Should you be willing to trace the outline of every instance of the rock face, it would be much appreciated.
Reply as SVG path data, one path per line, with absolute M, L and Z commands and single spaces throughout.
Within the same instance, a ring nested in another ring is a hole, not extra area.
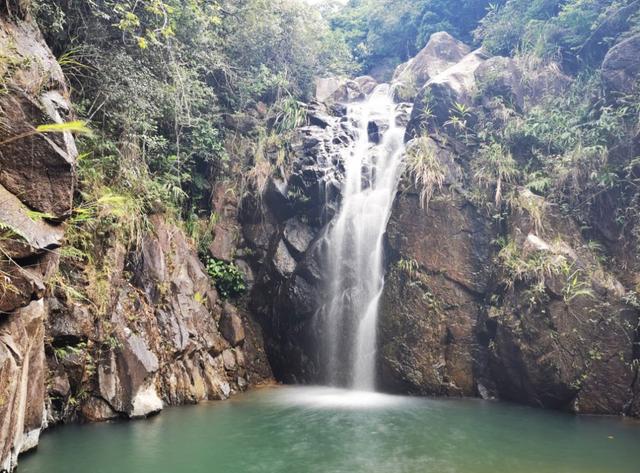
M 243 252 L 251 255 L 249 261 L 257 277 L 251 295 L 251 311 L 264 329 L 267 352 L 276 377 L 287 382 L 309 382 L 317 378 L 318 367 L 315 358 L 313 315 L 319 305 L 318 297 L 321 292 L 320 238 L 337 202 L 342 171 L 340 150 L 353 138 L 351 125 L 332 113 L 327 106 L 317 103 L 311 105 L 308 112 L 311 125 L 298 130 L 291 146 L 289 159 L 293 164 L 292 172 L 286 182 L 273 178 L 267 188 L 261 204 L 250 200 L 242 204 L 245 210 L 241 216 L 243 228 Z
M 577 225 L 561 216 L 553 206 L 523 190 L 522 197 L 545 209 L 541 227 L 527 211 L 512 216 L 508 230 L 516 252 L 527 258 L 535 257 L 554 262 L 564 269 L 538 280 L 545 287 L 540 295 L 531 299 L 530 281 L 517 281 L 503 293 L 503 304 L 490 307 L 485 325 L 493 342 L 490 348 L 489 367 L 501 397 L 546 407 L 571 409 L 580 412 L 600 414 L 610 413 L 627 414 L 634 397 L 632 386 L 635 378 L 633 342 L 639 314 L 625 303 L 626 290 L 614 275 L 605 270 L 583 240 Z
M 58 259 L 55 250 L 62 244 L 63 232 L 59 224 L 70 212 L 74 177 L 74 163 L 77 154 L 72 136 L 68 134 L 46 135 L 34 133 L 36 125 L 63 122 L 70 111 L 63 74 L 36 27 L 26 16 L 26 9 L 22 3 L 12 2 L 2 7 L 10 7 L 15 16 L 0 15 L 0 52 L 3 58 L 0 68 L 0 85 L 4 91 L 0 95 L 0 183 L 0 471 L 12 471 L 20 453 L 35 448 L 40 432 L 47 425 L 44 416 L 46 369 L 44 347 L 46 313 L 43 298 L 47 279 L 55 271 Z
M 393 391 L 421 394 L 478 395 L 508 399 L 537 406 L 600 414 L 610 413 L 638 415 L 632 410 L 637 397 L 632 388 L 636 374 L 633 346 L 639 314 L 625 303 L 625 289 L 615 277 L 600 266 L 575 225 L 559 216 L 552 206 L 537 202 L 546 207 L 542 228 L 551 230 L 540 233 L 529 214 L 512 214 L 506 236 L 513 245 L 511 257 L 548 257 L 563 268 L 551 277 L 544 278 L 541 293 L 532 300 L 532 280 L 515 281 L 512 286 L 502 286 L 509 278 L 501 261 L 506 257 L 489 243 L 501 234 L 471 203 L 456 195 L 433 199 L 428 210 L 420 210 L 418 197 L 409 192 L 398 198 L 389 227 L 389 247 L 392 260 L 382 300 L 380 320 L 380 370 L 383 387 Z M 522 191 L 524 198 L 539 199 Z
M 44 348 L 44 301 L 38 300 L 10 314 L 9 318 L 0 322 L 0 406 L 0 471 L 9 471 L 16 465 L 18 454 L 36 447 L 41 430 L 47 425 L 43 413 L 45 395 L 44 382 L 45 377 Z
M 612 268 L 603 267 L 574 222 L 549 203 L 525 189 L 514 190 L 514 204 L 502 210 L 504 220 L 498 226 L 471 196 L 482 191 L 473 179 L 472 158 L 465 144 L 447 123 L 461 104 L 497 123 L 538 100 L 545 92 L 561 93 L 570 80 L 550 66 L 524 83 L 519 64 L 510 58 L 487 58 L 478 50 L 426 83 L 416 100 L 406 139 L 421 137 L 407 146 L 426 142 L 444 174 L 444 187 L 435 187 L 428 208 L 422 208 L 418 193 L 406 175 L 389 223 L 387 239 L 389 267 L 381 305 L 379 337 L 379 379 L 386 390 L 423 394 L 475 395 L 585 413 L 637 415 L 638 395 L 638 311 L 627 303 L 630 294 Z M 631 51 L 639 48 L 629 39 L 610 50 L 602 70 L 610 91 L 629 91 L 637 73 L 631 64 Z M 473 115 L 466 116 L 468 126 L 473 127 Z
M 409 119 L 410 106 L 398 105 L 398 124 L 407 124 L 407 149 L 419 146 L 436 161 L 442 173 L 442 187 L 434 185 L 427 206 L 408 175 L 402 180 L 386 235 L 387 277 L 381 300 L 378 333 L 378 386 L 387 391 L 425 395 L 449 395 L 507 399 L 528 404 L 585 413 L 638 415 L 638 311 L 626 303 L 630 293 L 612 270 L 601 265 L 576 224 L 563 217 L 559 209 L 524 189 L 514 189 L 515 205 L 501 207 L 502 222 L 478 202 L 478 195 L 487 193 L 476 181 L 469 146 L 451 124 L 452 118 L 465 119 L 465 127 L 472 130 L 479 115 L 500 126 L 548 93 L 562 94 L 571 80 L 553 64 L 543 66 L 524 81 L 521 63 L 507 57 L 487 57 L 482 50 L 473 51 L 445 34 L 436 34 L 418 57 L 397 69 L 396 97 L 401 99 L 403 87 L 412 82 L 420 87 Z M 246 205 L 255 211 L 242 217 L 244 242 L 252 255 L 251 264 L 257 276 L 252 296 L 252 311 L 265 330 L 266 348 L 277 378 L 287 382 L 318 382 L 321 378 L 315 342 L 321 336 L 313 315 L 321 305 L 323 239 L 328 223 L 339 205 L 342 176 L 341 147 L 354 138 L 349 122 L 333 103 L 349 99 L 347 82 L 338 82 L 317 97 L 328 102 L 310 105 L 309 127 L 300 129 L 288 156 L 293 168 L 287 179 L 273 179 L 264 197 L 265 207 Z M 385 124 L 372 117 L 368 127 L 369 141 L 375 145 Z M 634 69 L 624 61 L 609 61 L 610 68 L 631 77 Z M 361 89 L 372 81 L 360 78 L 355 82 Z M 514 268 L 529 267 L 523 274 Z
M 41 430 L 54 423 L 78 420 L 94 421 L 144 417 L 157 412 L 165 405 L 192 403 L 207 399 L 222 399 L 273 377 L 263 348 L 261 328 L 248 317 L 246 309 L 221 302 L 192 244 L 180 229 L 160 215 L 152 215 L 141 245 L 131 252 L 111 237 L 99 242 L 95 257 L 103 274 L 97 279 L 88 267 L 76 263 L 65 269 L 65 284 L 47 288 L 49 278 L 58 271 L 59 259 L 57 251 L 64 243 L 64 220 L 71 214 L 76 148 L 71 134 L 38 134 L 35 127 L 41 124 L 60 123 L 73 119 L 63 74 L 29 15 L 24 2 L 10 1 L 0 6 L 0 52 L 3 58 L 0 68 L 0 211 L 0 471 L 13 471 L 20 453 L 36 447 Z M 232 261 L 239 233 L 236 202 L 221 183 L 214 192 L 212 209 L 221 216 L 210 250 L 217 258 Z M 302 249 L 306 236 L 297 229 L 288 236 L 293 245 Z M 92 292 L 95 296 L 92 303 L 77 294 Z
M 397 259 L 389 270 L 381 303 L 379 342 L 381 355 L 381 378 L 383 386 L 395 391 L 419 394 L 447 394 L 473 396 L 476 392 L 474 377 L 474 362 L 480 349 L 476 335 L 483 297 L 488 288 L 491 251 L 490 243 L 492 232 L 489 222 L 478 214 L 475 208 L 459 196 L 430 202 L 428 212 L 419 208 L 419 196 L 406 191 L 396 202 L 388 230 L 389 250 Z
M 127 267 L 132 266 L 123 247 L 109 248 L 107 257 L 111 260 L 107 305 L 103 314 L 70 299 L 61 290 L 46 302 L 51 306 L 48 332 L 51 336 L 48 361 L 50 370 L 58 379 L 49 394 L 52 401 L 52 421 L 80 418 L 104 420 L 116 417 L 143 417 L 161 410 L 163 406 L 227 398 L 232 394 L 269 379 L 271 374 L 263 368 L 264 353 L 259 332 L 246 325 L 240 312 L 229 303 L 222 304 L 196 253 L 181 230 L 157 215 L 151 218 L 152 228 L 142 242 L 141 257 L 133 267 L 133 278 L 125 277 Z M 75 410 L 69 411 L 69 399 L 75 399 L 79 391 L 86 393 Z M 95 366 L 96 374 L 86 371 L 88 362 Z M 72 388 L 61 393 L 58 387 L 68 385 Z

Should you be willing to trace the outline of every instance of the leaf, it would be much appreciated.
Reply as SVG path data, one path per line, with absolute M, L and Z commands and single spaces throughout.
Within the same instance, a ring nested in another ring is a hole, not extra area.
M 91 130 L 87 126 L 85 122 L 81 121 L 71 121 L 71 122 L 40 125 L 36 127 L 36 131 L 40 133 L 62 133 L 67 132 L 90 135 L 92 134 Z

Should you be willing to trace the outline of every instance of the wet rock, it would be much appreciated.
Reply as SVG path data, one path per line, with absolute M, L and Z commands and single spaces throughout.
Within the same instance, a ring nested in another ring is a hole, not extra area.
M 360 76 L 355 79 L 355 81 L 358 85 L 361 91 L 366 95 L 371 94 L 378 84 L 374 78 L 370 76 Z
M 370 142 L 377 144 L 381 142 L 383 134 L 389 129 L 389 124 L 386 120 L 380 119 L 374 119 L 369 122 L 367 128 L 368 136 Z
M 292 216 L 293 213 L 291 207 L 288 196 L 288 190 L 286 182 L 278 178 L 272 177 L 267 184 L 264 196 L 265 201 L 278 220 L 283 221 Z
M 289 252 L 284 241 L 281 240 L 278 244 L 275 254 L 274 254 L 272 262 L 275 269 L 280 276 L 287 277 L 291 275 L 295 271 L 296 267 L 296 262 Z
M 285 294 L 285 299 L 282 303 L 282 307 L 289 308 L 286 312 L 291 316 L 302 319 L 312 316 L 317 305 L 316 294 L 317 296 L 317 289 L 304 278 L 296 275 L 287 286 Z
M 309 226 L 303 223 L 297 218 L 291 219 L 286 222 L 283 233 L 284 239 L 291 251 L 298 257 L 305 253 L 314 237 L 312 232 Z
M 244 223 L 242 226 L 243 238 L 250 248 L 265 251 L 267 251 L 270 245 L 271 240 L 276 231 L 275 225 L 267 220 L 260 223 Z
M 402 127 L 406 127 L 408 125 L 411 115 L 412 105 L 407 103 L 400 103 L 396 109 L 397 113 L 396 118 L 396 126 Z
M 319 127 L 325 129 L 333 125 L 336 119 L 332 116 L 328 112 L 324 103 L 320 102 L 312 102 L 307 108 L 307 120 L 310 125 Z

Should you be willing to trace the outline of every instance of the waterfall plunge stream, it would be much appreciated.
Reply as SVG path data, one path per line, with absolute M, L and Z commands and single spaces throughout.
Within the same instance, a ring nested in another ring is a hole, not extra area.
M 348 118 L 357 128 L 357 138 L 344 152 L 343 159 L 345 171 L 340 212 L 335 216 L 327 236 L 327 303 L 323 312 L 324 338 L 324 360 L 328 384 L 366 391 L 375 390 L 375 362 L 378 309 L 384 283 L 383 240 L 401 173 L 405 129 L 396 124 L 396 105 L 392 97 L 392 88 L 385 84 L 377 87 L 366 100 L 348 105 Z

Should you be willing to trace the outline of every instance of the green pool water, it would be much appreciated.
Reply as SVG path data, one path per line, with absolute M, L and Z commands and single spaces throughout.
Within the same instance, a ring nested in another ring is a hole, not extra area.
M 143 421 L 61 427 L 45 433 L 37 452 L 21 458 L 19 473 L 233 473 L 237 472 L 306 473 L 640 473 L 640 423 L 616 418 L 582 417 L 507 404 L 472 400 L 434 400 L 351 392 L 326 388 L 277 387 L 256 390 L 225 402 L 208 403 L 197 406 L 167 409 L 159 416 Z

